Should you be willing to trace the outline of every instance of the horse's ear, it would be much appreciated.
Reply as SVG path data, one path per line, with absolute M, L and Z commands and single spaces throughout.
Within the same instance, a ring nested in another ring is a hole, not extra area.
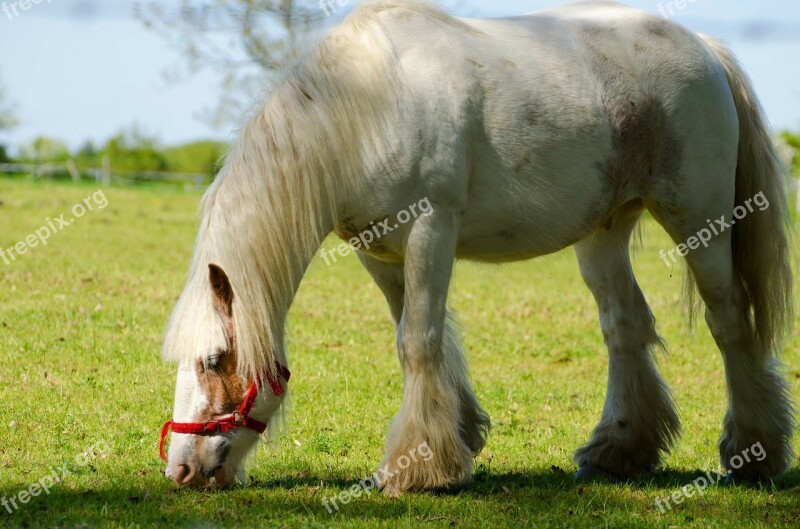
M 233 290 L 228 277 L 222 268 L 214 264 L 209 264 L 209 278 L 212 290 L 214 309 L 218 312 L 225 322 L 227 328 L 232 327 L 232 317 Z

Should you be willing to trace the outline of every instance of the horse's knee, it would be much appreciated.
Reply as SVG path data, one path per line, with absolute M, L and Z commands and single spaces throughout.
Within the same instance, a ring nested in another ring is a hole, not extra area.
M 398 335 L 398 345 L 399 355 L 404 368 L 408 371 L 419 373 L 428 372 L 442 362 L 442 346 L 443 332 L 432 327 L 421 330 L 404 328 Z

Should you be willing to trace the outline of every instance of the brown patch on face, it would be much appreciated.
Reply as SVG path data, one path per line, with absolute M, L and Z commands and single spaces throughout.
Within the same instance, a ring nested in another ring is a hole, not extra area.
M 235 355 L 231 352 L 222 352 L 208 359 L 198 359 L 196 366 L 196 375 L 201 389 L 208 398 L 209 404 L 201 413 L 200 421 L 208 421 L 220 416 L 230 414 L 236 411 L 243 401 L 249 386 L 249 384 L 237 374 L 237 364 Z
M 240 376 L 237 372 L 238 367 L 235 329 L 233 315 L 234 290 L 226 273 L 218 264 L 208 264 L 209 272 L 209 283 L 213 308 L 225 330 L 227 344 L 219 347 L 212 355 L 196 360 L 194 368 L 199 392 L 206 396 L 207 402 L 202 409 L 194 410 L 193 422 L 205 423 L 236 413 L 245 399 L 250 384 L 249 380 Z M 197 487 L 207 486 L 214 477 L 216 487 L 223 488 L 233 482 L 236 470 L 227 463 L 231 447 L 230 439 L 223 439 L 219 442 L 212 442 L 210 436 L 199 434 L 194 437 L 194 471 L 196 475 L 192 483 Z
M 232 306 L 234 299 L 234 292 L 228 276 L 222 268 L 214 264 L 209 264 L 209 279 L 213 295 L 212 300 L 214 308 L 225 327 L 229 345 L 228 350 L 218 350 L 216 354 L 206 358 L 198 359 L 196 366 L 196 373 L 200 387 L 207 397 L 209 403 L 206 409 L 201 412 L 201 421 L 207 421 L 219 416 L 233 413 L 241 404 L 244 399 L 249 384 L 237 374 L 237 359 Z

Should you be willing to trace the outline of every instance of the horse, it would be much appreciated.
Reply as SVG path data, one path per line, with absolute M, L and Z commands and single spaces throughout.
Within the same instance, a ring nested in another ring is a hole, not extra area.
M 389 427 L 379 486 L 390 497 L 406 492 L 460 487 L 468 481 L 492 424 L 475 395 L 453 317 L 446 304 L 453 269 L 457 259 L 499 263 L 520 261 L 574 247 L 584 282 L 597 304 L 609 361 L 605 406 L 590 439 L 573 454 L 579 477 L 625 479 L 657 469 L 682 432 L 672 394 L 655 366 L 655 355 L 663 346 L 655 320 L 630 266 L 630 238 L 647 210 L 677 244 L 686 261 L 690 306 L 705 305 L 705 318 L 724 360 L 729 404 L 719 442 L 720 461 L 737 479 L 763 480 L 783 473 L 792 461 L 793 403 L 778 358 L 792 315 L 791 229 L 782 168 L 763 111 L 746 74 L 726 46 L 666 19 L 608 1 L 580 2 L 516 18 L 457 19 L 429 4 L 414 0 L 385 0 L 359 6 L 290 68 L 244 125 L 219 174 L 203 197 L 202 215 L 186 284 L 168 324 L 163 354 L 178 364 L 173 418 L 162 429 L 162 457 L 167 461 L 165 474 L 181 487 L 225 487 L 244 479 L 244 461 L 263 431 L 281 417 L 289 380 L 285 335 L 287 313 L 308 265 L 332 232 L 355 247 L 361 263 L 385 296 L 395 328 L 398 355 L 404 378 L 403 404 Z M 758 194 L 770 206 L 736 220 L 730 215 Z M 737 465 L 735 455 L 760 442 L 766 455 Z M 426 212 L 399 223 L 401 210 L 425 200 Z M 403 466 L 415 448 L 425 446 L 436 456 Z M 163 444 L 172 428 L 168 457 L 163 453 Z M 361 234 L 381 235 L 372 245 Z

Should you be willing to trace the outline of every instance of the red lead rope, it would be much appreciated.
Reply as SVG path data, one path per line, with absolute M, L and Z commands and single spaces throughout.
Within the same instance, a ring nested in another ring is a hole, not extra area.
M 251 417 L 250 412 L 258 396 L 258 385 L 254 382 L 250 386 L 239 411 L 219 419 L 206 422 L 180 423 L 170 420 L 166 421 L 162 427 L 159 448 L 160 457 L 167 463 L 167 458 L 165 454 L 165 442 L 171 428 L 174 433 L 201 435 L 211 435 L 230 432 L 242 426 L 255 431 L 260 434 L 264 432 L 268 425 Z M 273 392 L 277 396 L 284 394 L 285 390 L 281 384 L 279 378 L 271 373 L 267 373 L 267 380 Z M 275 366 L 277 374 L 288 382 L 291 375 L 289 369 L 276 361 Z

